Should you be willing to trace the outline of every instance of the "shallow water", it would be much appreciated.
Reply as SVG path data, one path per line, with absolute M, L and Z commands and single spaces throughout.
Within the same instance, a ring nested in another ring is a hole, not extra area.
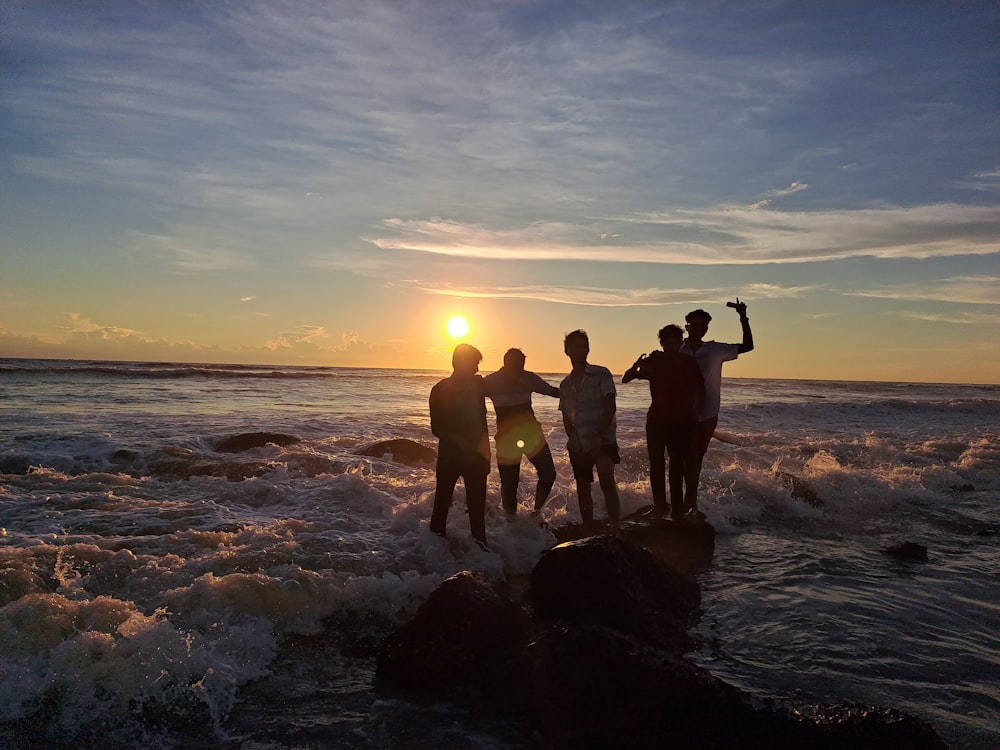
M 525 517 L 508 526 L 497 507 L 487 517 L 492 555 L 472 546 L 459 500 L 449 521 L 451 544 L 428 533 L 433 468 L 358 456 L 354 451 L 378 439 L 404 437 L 431 444 L 425 398 L 442 373 L 376 370 L 0 361 L 0 722 L 8 745 L 29 742 L 14 731 L 28 726 L 43 745 L 100 735 L 111 746 L 191 747 L 529 747 L 531 731 L 492 706 L 417 705 L 373 686 L 373 648 L 448 575 L 471 567 L 508 582 L 526 574 L 555 538 Z M 863 702 L 897 707 L 928 720 L 953 747 L 983 750 L 1000 746 L 1000 589 L 996 511 L 1000 488 L 1000 387 L 984 386 L 726 380 L 719 436 L 706 460 L 701 507 L 719 532 L 712 564 L 698 572 L 704 599 L 694 659 L 721 677 L 755 694 L 817 702 Z M 643 429 L 648 393 L 637 383 L 619 387 L 620 482 L 625 513 L 648 504 Z M 545 514 L 553 528 L 579 519 L 555 400 L 538 396 L 535 409 L 549 433 L 560 477 Z M 228 455 L 214 450 L 222 438 L 253 431 L 288 433 L 299 442 Z M 928 547 L 928 562 L 902 562 L 881 551 L 906 539 Z M 526 467 L 520 495 L 526 509 L 535 476 Z M 489 496 L 499 495 L 495 469 Z

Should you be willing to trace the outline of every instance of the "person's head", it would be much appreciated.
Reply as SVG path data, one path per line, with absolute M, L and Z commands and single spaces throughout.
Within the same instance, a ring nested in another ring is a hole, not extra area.
M 689 313 L 685 316 L 686 328 L 689 337 L 696 340 L 700 340 L 704 336 L 708 329 L 711 319 L 711 315 L 703 309 L 698 309 Z
M 665 352 L 678 350 L 683 342 L 683 331 L 680 326 L 674 324 L 670 324 L 659 329 L 658 336 L 661 347 Z
M 513 372 L 523 372 L 525 365 L 526 357 L 520 349 L 516 348 L 510 348 L 505 354 L 503 360 L 504 368 L 511 370 Z
M 452 359 L 452 364 L 455 374 L 468 376 L 475 375 L 478 371 L 478 366 L 482 359 L 482 355 L 480 351 L 469 344 L 461 343 L 454 349 Z
M 579 361 L 585 362 L 590 350 L 588 333 L 581 329 L 577 329 L 566 334 L 564 341 L 564 351 L 573 363 Z

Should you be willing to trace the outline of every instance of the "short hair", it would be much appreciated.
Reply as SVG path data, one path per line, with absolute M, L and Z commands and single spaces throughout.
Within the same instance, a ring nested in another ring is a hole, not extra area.
M 670 336 L 678 336 L 683 337 L 684 333 L 681 327 L 675 324 L 669 324 L 658 330 L 658 337 L 660 341 Z
M 589 337 L 586 331 L 582 329 L 577 329 L 566 334 L 564 340 L 564 348 L 573 340 L 581 340 L 586 344 L 589 350 Z
M 523 352 L 523 351 L 518 348 L 509 348 L 504 355 L 503 360 L 505 366 L 516 361 L 520 363 L 522 367 L 526 361 L 526 357 Z
M 482 354 L 478 349 L 466 343 L 463 343 L 456 346 L 453 352 L 452 361 L 453 368 L 457 367 L 461 361 L 475 362 L 477 364 L 482 361 Z
M 693 318 L 705 318 L 706 323 L 710 322 L 712 318 L 709 313 L 702 309 L 697 309 L 690 312 L 685 316 L 685 322 L 690 323 Z

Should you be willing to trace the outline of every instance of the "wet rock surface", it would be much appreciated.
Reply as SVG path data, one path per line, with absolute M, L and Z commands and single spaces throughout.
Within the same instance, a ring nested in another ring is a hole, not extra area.
M 492 693 L 516 696 L 519 713 L 534 722 L 539 746 L 545 750 L 643 748 L 782 750 L 813 748 L 820 750 L 889 750 L 948 750 L 932 728 L 922 720 L 889 708 L 861 706 L 790 706 L 756 700 L 683 657 L 692 645 L 686 630 L 698 610 L 700 593 L 695 579 L 629 540 L 592 537 L 561 544 L 545 553 L 532 572 L 525 597 L 515 601 L 482 574 L 462 572 L 443 582 L 412 618 L 382 643 L 376 669 L 382 685 L 405 690 L 411 698 L 448 695 L 454 700 Z

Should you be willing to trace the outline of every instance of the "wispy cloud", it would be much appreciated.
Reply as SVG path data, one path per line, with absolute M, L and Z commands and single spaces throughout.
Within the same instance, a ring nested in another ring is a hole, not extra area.
M 954 187 L 965 189 L 988 192 L 1000 192 L 1000 169 L 988 171 L 979 172 L 964 180 L 957 180 L 949 183 Z
M 146 252 L 181 273 L 197 273 L 219 271 L 226 271 L 249 266 L 251 261 L 244 254 L 222 247 L 211 247 L 200 244 L 192 244 L 181 238 L 168 235 L 133 234 L 130 249 Z
M 943 323 L 961 325 L 971 325 L 1000 327 L 1000 313 L 993 314 L 985 313 L 963 313 L 959 312 L 947 313 L 935 313 L 915 311 L 900 311 L 894 316 L 906 320 L 913 320 L 937 323 Z
M 939 280 L 889 285 L 868 289 L 845 292 L 848 296 L 854 296 L 898 300 L 959 303 L 977 305 L 1000 305 L 1000 276 L 984 275 L 975 276 L 956 276 Z
M 497 229 L 438 218 L 423 220 L 387 219 L 383 225 L 393 233 L 368 240 L 381 249 L 495 260 L 521 260 L 612 261 L 616 263 L 671 263 L 697 265 L 800 263 L 859 257 L 896 258 L 922 258 L 1000 253 L 1000 213 L 990 207 L 938 204 L 925 206 L 794 212 L 756 209 L 744 206 L 724 206 L 706 210 L 688 209 L 616 217 L 615 222 L 642 227 L 642 235 L 660 237 L 632 244 L 603 242 L 593 245 L 590 227 L 558 222 L 537 223 L 517 229 Z M 605 224 L 613 219 L 601 217 Z
M 70 312 L 65 314 L 67 323 L 63 328 L 73 334 L 82 334 L 99 338 L 107 341 L 125 339 L 134 339 L 144 341 L 150 340 L 139 331 L 122 327 L 110 325 L 103 325 L 95 323 L 78 312 Z
M 755 209 L 763 208 L 771 204 L 774 198 L 795 193 L 809 188 L 808 184 L 796 181 L 786 188 L 777 190 L 773 190 L 768 193 L 766 198 L 751 204 L 750 208 Z
M 807 292 L 812 287 L 794 287 L 788 288 L 767 284 L 752 284 L 741 290 L 709 288 L 672 289 L 652 288 L 638 289 L 552 285 L 538 286 L 462 286 L 446 283 L 415 280 L 394 283 L 393 285 L 414 289 L 428 294 L 461 298 L 530 300 L 560 304 L 596 307 L 636 307 L 659 306 L 671 304 L 701 304 L 707 302 L 717 302 L 719 298 L 727 295 L 746 296 L 753 299 L 797 297 Z

